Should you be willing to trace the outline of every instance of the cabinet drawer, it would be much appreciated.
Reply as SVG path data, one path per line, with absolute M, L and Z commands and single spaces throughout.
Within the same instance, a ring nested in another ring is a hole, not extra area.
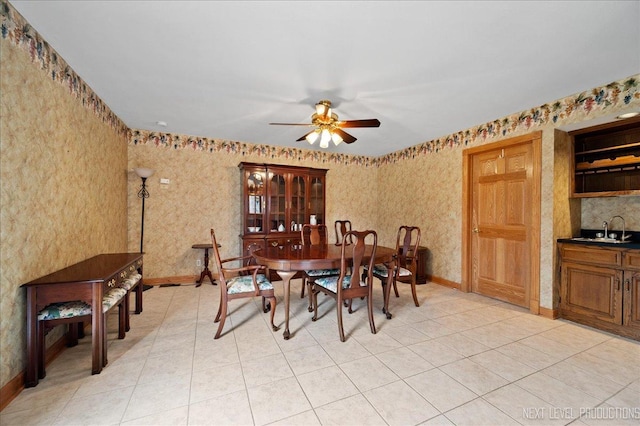
M 622 263 L 622 252 L 618 250 L 611 250 L 600 248 L 594 248 L 572 244 L 570 245 L 563 245 L 561 250 L 562 260 L 565 261 L 572 261 L 576 262 L 598 264 L 610 266 L 620 266 Z
M 625 268 L 630 269 L 640 270 L 640 252 L 634 251 L 627 251 L 623 257 L 622 264 Z

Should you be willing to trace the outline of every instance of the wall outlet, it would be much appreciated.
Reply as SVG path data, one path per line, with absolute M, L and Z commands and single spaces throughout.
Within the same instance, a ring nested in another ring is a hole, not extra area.
M 196 265 L 198 268 L 201 267 L 201 260 L 199 259 L 197 260 L 196 261 Z
M 161 178 L 160 180 L 160 184 L 166 184 L 166 185 L 170 184 L 170 179 L 165 178 Z

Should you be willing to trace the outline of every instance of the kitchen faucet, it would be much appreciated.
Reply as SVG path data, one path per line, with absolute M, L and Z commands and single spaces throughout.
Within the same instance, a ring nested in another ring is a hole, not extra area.
M 615 218 L 618 218 L 623 221 L 621 222 L 623 223 L 622 232 L 621 241 L 625 241 L 626 237 L 625 232 L 625 228 L 626 226 L 625 221 L 623 217 L 619 215 L 615 215 L 617 216 L 613 216 L 609 221 L 610 224 Z M 605 230 L 605 237 L 607 236 L 606 233 L 606 227 Z
M 604 234 L 604 238 L 608 238 L 608 222 L 606 221 L 603 222 Z

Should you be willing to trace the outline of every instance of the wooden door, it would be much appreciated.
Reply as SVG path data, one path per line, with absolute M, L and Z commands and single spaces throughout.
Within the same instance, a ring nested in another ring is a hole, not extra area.
M 539 313 L 539 294 L 540 170 L 540 133 L 524 137 L 514 138 L 506 141 L 469 150 L 465 154 L 465 171 L 467 175 L 465 192 L 467 199 L 464 223 L 466 227 L 463 244 L 467 244 L 463 273 L 467 278 L 462 290 L 471 291 L 529 308 L 532 312 Z

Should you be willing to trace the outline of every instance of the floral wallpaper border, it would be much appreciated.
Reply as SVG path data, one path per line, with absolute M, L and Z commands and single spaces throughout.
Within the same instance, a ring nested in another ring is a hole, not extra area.
M 37 64 L 41 70 L 47 72 L 51 79 L 69 88 L 69 94 L 81 102 L 83 106 L 94 113 L 115 130 L 118 135 L 127 136 L 128 128 L 72 69 L 58 54 L 6 0 L 0 0 L 0 36 L 23 50 L 30 55 L 32 63 Z
M 462 131 L 377 158 L 377 166 L 432 153 L 438 153 L 441 149 L 473 144 L 480 140 L 501 136 L 505 137 L 521 130 L 531 130 L 535 127 L 541 127 L 551 122 L 556 123 L 566 121 L 579 114 L 588 115 L 596 111 L 601 112 L 612 107 L 631 104 L 635 100 L 640 100 L 639 82 L 640 73 L 626 79 L 610 83 L 603 87 L 590 90 L 563 99 L 502 118 Z
M 81 102 L 84 107 L 91 110 L 119 134 L 126 135 L 129 144 L 138 145 L 152 144 L 160 148 L 189 149 L 207 152 L 224 152 L 240 156 L 255 155 L 269 159 L 285 159 L 308 160 L 319 163 L 353 165 L 375 167 L 438 152 L 446 148 L 471 145 L 479 141 L 498 136 L 505 137 L 516 132 L 568 120 L 579 114 L 588 115 L 593 112 L 601 112 L 613 107 L 627 105 L 640 100 L 639 82 L 640 74 L 571 96 L 487 123 L 376 158 L 260 144 L 255 144 L 193 136 L 129 129 L 6 0 L 0 0 L 0 35 L 28 53 L 33 61 L 55 81 L 69 88 L 69 93 Z

